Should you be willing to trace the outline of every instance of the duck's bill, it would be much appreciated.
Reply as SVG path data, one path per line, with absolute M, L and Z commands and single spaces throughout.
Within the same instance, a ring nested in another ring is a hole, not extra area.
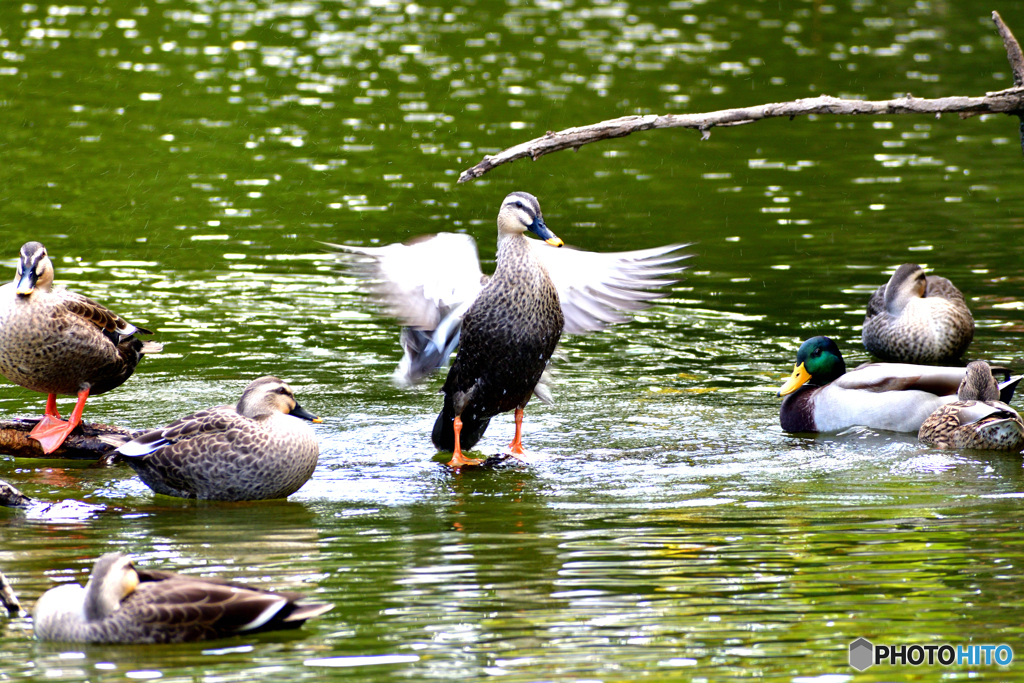
M 309 412 L 296 403 L 295 407 L 290 411 L 290 415 L 316 423 L 322 423 L 324 420 Z
M 777 393 L 777 396 L 785 396 L 795 391 L 804 384 L 811 379 L 811 375 L 807 371 L 803 363 L 796 365 L 790 377 Z
M 16 293 L 20 295 L 26 295 L 31 294 L 34 290 L 38 279 L 33 268 L 29 267 L 24 268 L 21 276 L 18 280 L 16 286 Z
M 565 243 L 558 237 L 547 227 L 542 218 L 538 216 L 537 218 L 529 229 L 548 244 L 553 246 L 560 247 Z

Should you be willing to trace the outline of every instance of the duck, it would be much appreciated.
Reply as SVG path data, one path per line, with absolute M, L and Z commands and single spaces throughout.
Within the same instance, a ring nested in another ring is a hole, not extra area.
M 321 423 L 321 419 L 300 406 L 290 386 L 277 377 L 263 376 L 249 383 L 235 406 L 225 405 L 205 409 L 181 418 L 162 428 L 153 429 L 119 446 L 104 463 L 126 462 L 149 488 L 162 495 L 205 500 L 238 501 L 285 498 L 301 488 L 311 477 L 318 463 L 319 449 L 316 434 L 308 422 Z
M 989 365 L 984 361 L 974 361 L 968 365 L 966 374 L 959 387 L 956 401 L 943 406 L 931 414 L 920 427 L 918 437 L 921 442 L 942 449 L 953 448 L 1020 452 L 1024 447 L 1024 421 L 1013 408 L 999 400 L 1000 392 Z
M 795 366 L 791 376 L 779 390 L 776 396 L 784 396 L 780 411 L 781 428 L 787 432 L 837 432 L 857 425 L 874 429 L 917 433 L 924 421 L 938 409 L 957 400 L 957 391 L 967 372 L 965 367 L 932 366 L 895 363 L 865 363 L 848 372 L 843 357 L 835 341 L 825 336 L 817 336 L 806 340 L 799 347 Z M 1004 401 L 1010 400 L 1019 378 L 1009 380 L 999 386 Z
M 962 357 L 974 337 L 974 320 L 963 295 L 947 278 L 926 274 L 919 264 L 905 263 L 898 267 L 887 284 L 878 288 L 870 298 L 862 331 L 862 340 L 867 352 L 885 361 L 916 364 L 939 364 L 953 362 Z
M 54 453 L 79 423 L 88 397 L 104 393 L 120 386 L 131 376 L 144 355 L 159 352 L 162 348 L 159 343 L 137 339 L 136 334 L 151 335 L 150 331 L 130 323 L 97 302 L 66 289 L 53 287 L 54 269 L 46 249 L 41 243 L 33 241 L 22 245 L 15 280 L 0 287 L 0 374 L 17 385 L 48 395 L 44 416 L 28 435 L 38 442 L 44 454 Z M 56 395 L 77 395 L 77 402 L 68 420 L 62 420 L 57 409 Z
M 505 196 L 497 215 L 498 242 L 495 269 L 491 277 L 483 276 L 472 236 L 445 232 L 383 247 L 363 247 L 329 244 L 355 260 L 349 261 L 351 269 L 369 282 L 369 289 L 392 317 L 398 318 L 404 327 L 400 340 L 405 353 L 395 373 L 396 383 L 407 385 L 418 383 L 446 364 L 453 350 L 456 354 L 441 390 L 445 398 L 430 435 L 436 448 L 453 454 L 448 466 L 456 470 L 484 462 L 463 454 L 480 440 L 493 416 L 514 410 L 515 434 L 509 448 L 511 456 L 524 456 L 521 433 L 525 407 L 534 395 L 547 404 L 553 400 L 546 368 L 563 333 L 593 332 L 630 319 L 626 314 L 645 308 L 676 280 L 668 279 L 682 271 L 683 243 L 620 253 L 596 253 L 564 247 L 564 243 L 546 224 L 537 197 L 518 190 Z M 527 231 L 540 239 L 526 238 Z
M 330 610 L 334 606 L 324 603 L 297 604 L 302 596 L 296 593 L 270 591 L 218 579 L 182 575 L 166 571 L 136 567 L 131 556 L 120 552 L 103 554 L 96 562 L 86 585 L 66 584 L 49 589 L 37 601 L 33 610 L 34 635 L 41 641 L 115 644 L 168 643 L 192 642 L 276 630 L 298 628 L 306 621 Z

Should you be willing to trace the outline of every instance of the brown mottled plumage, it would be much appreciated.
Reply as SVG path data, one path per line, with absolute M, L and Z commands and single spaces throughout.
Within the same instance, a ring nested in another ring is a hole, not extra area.
M 164 428 L 150 431 L 118 448 L 118 459 L 125 460 L 148 486 L 158 493 L 177 497 L 233 501 L 284 498 L 298 490 L 312 475 L 318 462 L 319 450 L 315 432 L 301 420 L 321 421 L 298 405 L 290 388 L 280 379 L 268 376 L 257 379 L 247 386 L 237 406 L 217 406 L 183 417 Z
M 152 334 L 129 323 L 95 301 L 62 288 L 53 288 L 54 270 L 44 246 L 37 242 L 29 242 L 22 247 L 15 281 L 0 287 L 0 374 L 20 386 L 49 395 L 46 416 L 30 435 L 40 441 L 46 453 L 54 451 L 78 422 L 87 396 L 101 394 L 119 386 L 131 376 L 143 354 L 160 351 L 160 344 L 138 340 L 135 333 Z M 68 423 L 61 423 L 55 409 L 58 395 L 79 395 L 79 404 Z
M 967 373 L 958 389 L 958 400 L 941 407 L 925 420 L 919 431 L 919 441 L 940 448 L 994 450 L 1020 452 L 1024 447 L 1024 421 L 1014 409 L 999 400 L 1000 392 L 988 364 L 983 361 L 974 361 L 967 366 Z
M 212 578 L 202 578 L 134 567 L 129 556 L 119 553 L 110 553 L 98 558 L 86 587 L 75 584 L 65 584 L 49 590 L 36 603 L 33 616 L 36 638 L 45 641 L 96 643 L 174 643 L 196 641 L 274 630 L 298 628 L 307 620 L 328 611 L 333 606 L 323 603 L 295 604 L 302 596 L 296 593 L 274 592 Z
M 868 352 L 884 360 L 907 363 L 942 363 L 956 360 L 962 356 L 973 339 L 974 321 L 963 295 L 948 279 L 937 276 L 927 276 L 918 264 L 903 264 L 894 273 L 887 284 L 878 288 L 869 301 L 862 333 L 862 340 Z

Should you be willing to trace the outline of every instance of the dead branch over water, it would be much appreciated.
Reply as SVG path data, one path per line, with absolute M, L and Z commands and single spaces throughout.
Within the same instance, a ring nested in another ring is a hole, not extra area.
M 543 136 L 508 148 L 494 155 L 485 156 L 483 160 L 460 174 L 459 183 L 476 179 L 496 167 L 526 157 L 536 160 L 545 155 L 569 149 L 577 150 L 584 145 L 599 141 L 624 137 L 637 132 L 669 128 L 689 128 L 701 131 L 703 139 L 708 139 L 712 128 L 750 124 L 763 119 L 812 115 L 876 115 L 929 114 L 937 117 L 944 113 L 958 114 L 962 119 L 989 112 L 1021 116 L 1022 146 L 1024 150 L 1024 55 L 1018 42 L 997 12 L 993 12 L 992 18 L 1003 41 L 1014 76 L 1015 87 L 977 97 L 958 96 L 933 99 L 917 98 L 910 95 L 886 101 L 869 101 L 842 99 L 824 95 L 818 97 L 696 114 L 639 115 L 623 117 L 555 132 L 549 131 Z

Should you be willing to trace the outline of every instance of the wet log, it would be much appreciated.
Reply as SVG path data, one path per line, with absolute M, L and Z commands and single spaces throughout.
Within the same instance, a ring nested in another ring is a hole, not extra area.
M 884 101 L 853 100 L 824 96 L 698 114 L 636 115 L 623 117 L 555 132 L 549 131 L 543 136 L 508 148 L 494 155 L 486 155 L 482 161 L 461 173 L 458 182 L 463 183 L 476 179 L 498 166 L 526 157 L 535 161 L 544 155 L 569 149 L 577 150 L 584 145 L 599 141 L 624 137 L 636 132 L 670 128 L 698 129 L 706 140 L 712 128 L 750 124 L 763 119 L 785 117 L 791 120 L 798 116 L 815 115 L 883 115 L 924 114 L 938 117 L 944 113 L 956 113 L 963 119 L 985 113 L 999 113 L 1021 117 L 1021 144 L 1024 151 L 1024 55 L 1018 42 L 996 11 L 991 17 L 1003 41 L 1014 76 L 1015 87 L 982 96 L 958 96 L 933 99 L 916 98 L 909 94 L 903 97 Z
M 38 418 L 14 418 L 0 421 L 0 454 L 18 457 L 87 460 L 96 460 L 109 453 L 116 447 L 110 442 L 127 441 L 142 433 L 111 425 L 81 423 L 57 450 L 49 454 L 44 454 L 39 443 L 33 439 L 29 438 L 28 434 L 38 421 Z

